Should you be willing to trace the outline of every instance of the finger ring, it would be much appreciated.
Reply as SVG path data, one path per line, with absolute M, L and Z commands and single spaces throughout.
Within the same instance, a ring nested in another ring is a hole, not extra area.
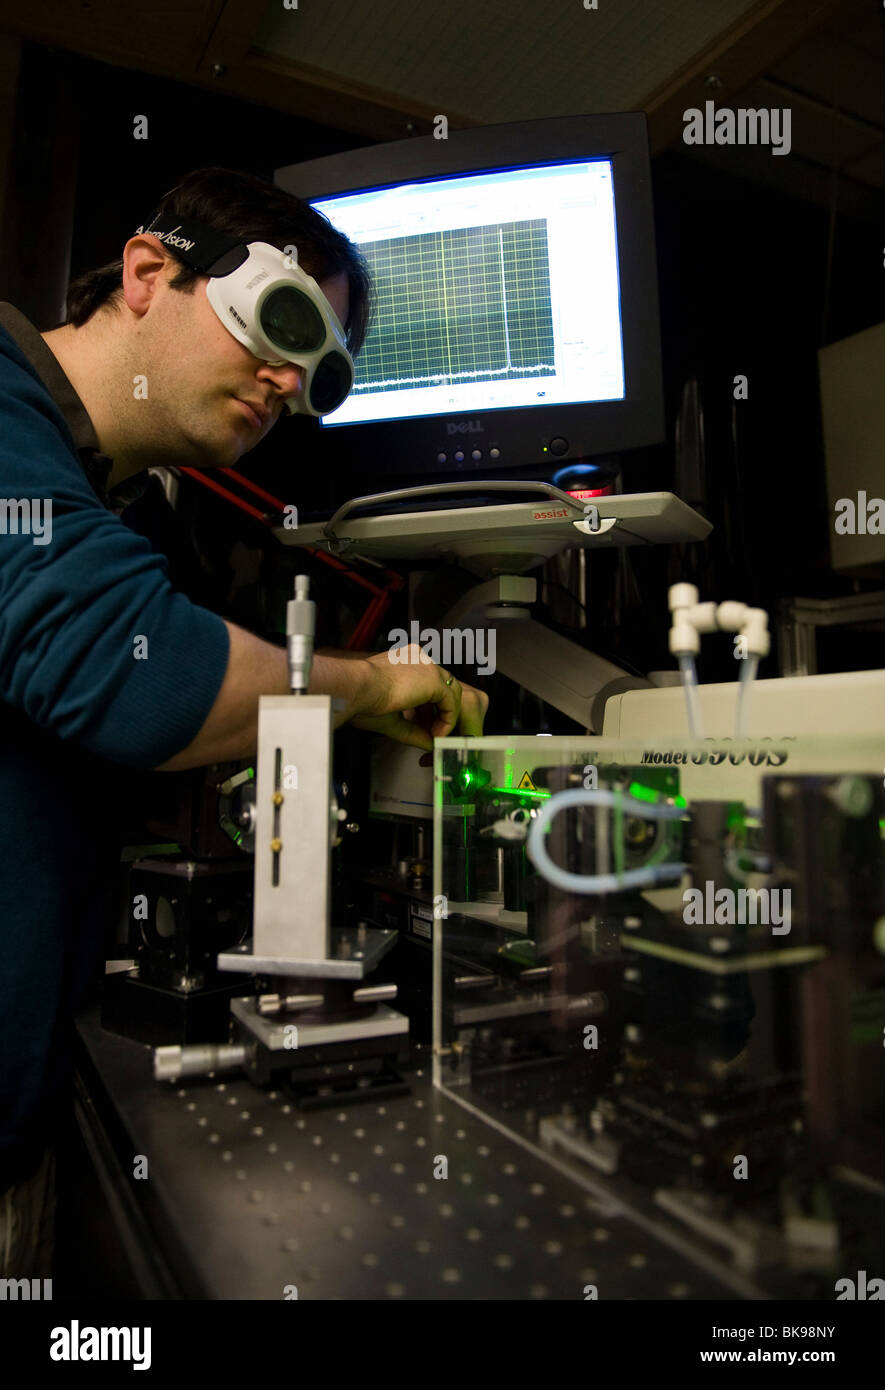
M 446 679 L 445 684 L 448 688 L 452 685 L 454 677 L 450 677 Z

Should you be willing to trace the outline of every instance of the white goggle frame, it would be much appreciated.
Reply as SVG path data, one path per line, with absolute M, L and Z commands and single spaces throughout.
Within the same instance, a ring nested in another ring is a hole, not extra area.
M 304 374 L 299 390 L 285 399 L 290 414 L 302 413 L 317 417 L 337 409 L 352 388 L 354 375 L 353 361 L 347 347 L 344 329 L 317 282 L 297 265 L 297 252 L 293 246 L 288 254 L 267 243 L 252 242 L 248 244 L 248 257 L 239 267 L 225 275 L 208 277 L 205 292 L 216 315 L 232 335 L 255 356 L 276 367 L 290 363 L 303 369 Z M 270 338 L 262 325 L 262 311 L 270 295 L 293 286 L 309 300 L 320 316 L 325 333 L 315 349 L 287 349 L 285 345 Z M 315 376 L 321 366 L 325 374 L 331 371 L 343 393 L 335 403 L 319 410 L 314 402 Z

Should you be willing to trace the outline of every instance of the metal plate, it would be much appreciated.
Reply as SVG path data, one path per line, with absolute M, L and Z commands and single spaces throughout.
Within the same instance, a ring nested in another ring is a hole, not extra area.
M 164 1227 L 175 1231 L 176 1258 L 188 1264 L 189 1283 L 211 1299 L 283 1299 L 294 1285 L 300 1299 L 510 1300 L 585 1299 L 585 1285 L 596 1284 L 600 1298 L 731 1299 L 733 1291 L 636 1225 L 624 1211 L 591 1195 L 430 1086 L 430 1049 L 415 1047 L 409 1097 L 302 1114 L 284 1091 L 259 1091 L 245 1081 L 204 1079 L 158 1085 L 150 1077 L 150 1049 L 103 1032 L 94 1013 L 79 1020 L 79 1031 L 128 1139 L 124 1160 L 130 1170 L 133 1152 L 149 1158 L 149 1181 L 130 1185 L 162 1205 Z
M 274 1018 L 266 1018 L 257 1014 L 253 998 L 239 998 L 231 1000 L 231 1012 L 268 1048 L 275 1051 L 285 1049 L 286 1028 L 296 1026 L 299 1048 L 307 1048 L 324 1044 L 366 1039 L 399 1036 L 408 1033 L 409 1023 L 408 1019 L 385 1004 L 378 1004 L 370 1015 L 328 1024 L 299 1022 L 298 1013 L 284 1014 Z
M 581 514 L 569 514 L 546 499 L 516 504 L 470 507 L 422 512 L 395 512 L 375 517 L 347 517 L 341 522 L 336 544 L 344 553 L 368 555 L 382 560 L 473 555 L 479 550 L 502 547 L 508 552 L 551 556 L 565 548 L 700 541 L 711 531 L 710 523 L 670 492 L 595 497 L 600 523 L 613 518 L 614 527 L 589 534 L 576 528 Z M 331 549 L 322 522 L 293 529 L 278 528 L 273 533 L 282 544 Z
M 219 954 L 217 959 L 218 969 L 250 974 L 298 976 L 341 979 L 361 979 L 374 970 L 382 958 L 392 947 L 397 935 L 395 931 L 366 928 L 361 936 L 354 930 L 332 930 L 331 941 L 334 956 L 330 959 L 300 959 L 249 955 L 248 946 Z

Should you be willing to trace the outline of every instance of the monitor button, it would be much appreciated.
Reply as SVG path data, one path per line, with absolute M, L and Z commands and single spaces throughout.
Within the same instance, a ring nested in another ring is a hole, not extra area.
M 494 460 L 500 459 L 500 449 L 497 447 L 492 447 L 489 451 L 489 457 Z
M 464 458 L 464 452 L 460 450 L 455 452 L 454 457 L 455 461 L 459 463 L 463 462 Z
M 478 449 L 474 449 L 471 453 L 471 459 L 474 461 L 480 461 L 482 458 L 482 452 Z
M 562 437 L 555 437 L 550 441 L 549 448 L 549 452 L 558 457 L 564 456 L 568 450 L 568 441 Z
M 443 452 L 437 453 L 437 462 L 440 464 L 445 464 L 447 461 L 447 454 Z

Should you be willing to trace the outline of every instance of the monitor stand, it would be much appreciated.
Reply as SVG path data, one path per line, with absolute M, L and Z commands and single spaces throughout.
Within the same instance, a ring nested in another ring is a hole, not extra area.
M 528 610 L 537 597 L 537 582 L 525 573 L 566 549 L 695 542 L 704 540 L 713 527 L 706 519 L 669 491 L 601 496 L 586 504 L 546 482 L 473 481 L 460 484 L 439 484 L 354 499 L 339 509 L 329 522 L 274 532 L 283 544 L 315 547 L 337 555 L 386 562 L 438 561 L 458 564 L 482 580 L 458 600 L 441 621 L 443 629 L 494 629 L 496 668 L 591 732 L 601 732 L 606 699 L 625 690 L 649 688 L 653 685 L 537 623 Z M 544 494 L 540 500 L 418 512 L 391 509 L 405 501 L 461 492 L 497 492 L 532 492 Z M 381 504 L 392 508 L 379 516 L 356 517 L 356 510 Z
M 713 527 L 706 519 L 670 492 L 607 495 L 583 503 L 550 483 L 509 480 L 429 485 L 351 499 L 327 521 L 273 532 L 282 544 L 315 547 L 340 556 L 357 555 L 386 562 L 424 560 L 455 561 L 482 578 L 499 572 L 525 573 L 567 548 L 588 548 L 702 541 Z M 455 493 L 537 494 L 532 500 L 423 511 L 404 510 L 402 505 L 412 499 L 423 505 L 436 496 L 447 497 Z M 356 516 L 356 511 L 381 505 L 387 508 L 380 516 Z

